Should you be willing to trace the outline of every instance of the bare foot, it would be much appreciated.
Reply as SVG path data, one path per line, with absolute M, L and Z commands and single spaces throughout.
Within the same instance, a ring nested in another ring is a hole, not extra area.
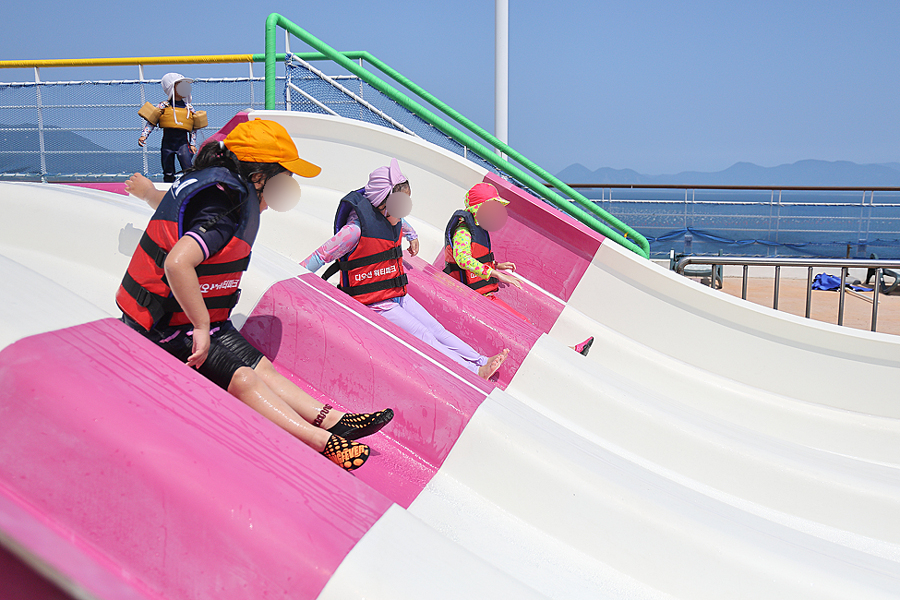
M 500 353 L 488 359 L 488 362 L 483 366 L 479 367 L 478 371 L 478 375 L 483 378 L 486 379 L 490 378 L 499 368 L 505 360 L 509 353 L 509 349 L 503 349 Z

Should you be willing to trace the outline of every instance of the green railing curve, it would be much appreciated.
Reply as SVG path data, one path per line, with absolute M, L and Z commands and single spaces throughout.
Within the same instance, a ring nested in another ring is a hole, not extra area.
M 398 72 L 367 52 L 339 52 L 278 13 L 267 16 L 265 40 L 265 100 L 267 109 L 273 109 L 276 101 L 276 29 L 280 27 L 316 50 L 320 54 L 306 53 L 298 55 L 307 60 L 331 60 L 450 137 L 471 150 L 506 174 L 520 181 L 550 203 L 584 224 L 644 258 L 649 258 L 649 243 L 645 237 L 607 212 L 476 124 L 465 117 Z M 461 131 L 358 64 L 353 60 L 364 60 L 398 83 L 462 125 L 524 168 L 510 162 L 467 134 Z M 540 177 L 555 188 L 570 196 L 571 202 L 561 196 L 536 178 Z

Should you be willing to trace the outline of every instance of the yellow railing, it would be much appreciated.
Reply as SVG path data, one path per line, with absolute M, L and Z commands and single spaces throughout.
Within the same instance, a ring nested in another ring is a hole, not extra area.
M 184 64 L 214 64 L 260 62 L 265 62 L 265 54 L 228 54 L 222 55 L 143 57 L 63 59 L 11 60 L 0 61 L 0 68 L 39 68 L 62 67 L 113 66 Z M 277 60 L 284 60 L 284 54 Z

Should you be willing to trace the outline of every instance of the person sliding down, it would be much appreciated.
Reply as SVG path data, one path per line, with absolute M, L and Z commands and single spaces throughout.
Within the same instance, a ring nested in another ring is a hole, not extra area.
M 339 203 L 335 219 L 335 235 L 299 264 L 314 273 L 327 263 L 336 260 L 341 273 L 341 289 L 403 329 L 431 346 L 459 364 L 486 379 L 496 372 L 508 355 L 508 348 L 491 357 L 483 356 L 447 330 L 413 298 L 407 294 L 401 247 L 402 236 L 408 239 L 410 256 L 418 254 L 419 243 L 414 229 L 402 218 L 412 210 L 411 187 L 395 158 L 389 166 L 381 167 L 372 172 L 365 187 L 347 194 Z
M 445 273 L 483 295 L 530 324 L 526 317 L 495 296 L 501 282 L 522 289 L 522 280 L 504 271 L 516 272 L 516 265 L 512 262 L 497 262 L 491 249 L 490 231 L 499 231 L 506 223 L 508 216 L 507 206 L 509 202 L 502 198 L 495 187 L 488 183 L 478 183 L 467 192 L 465 198 L 465 209 L 454 212 L 446 226 L 444 240 Z M 587 354 L 593 342 L 593 336 L 572 348 L 583 355 Z
M 347 471 L 363 466 L 370 453 L 369 447 L 353 440 L 375 433 L 393 418 L 391 408 L 371 414 L 342 413 L 318 402 L 276 371 L 271 362 L 239 333 L 230 320 L 230 313 L 237 301 L 240 277 L 248 265 L 262 210 L 271 207 L 278 212 L 291 209 L 299 200 L 300 188 L 292 173 L 308 178 L 319 174 L 320 168 L 299 158 L 293 141 L 281 125 L 272 121 L 256 120 L 238 125 L 222 142 L 209 143 L 202 148 L 191 168 L 166 192 L 158 191 L 148 179 L 136 173 L 126 183 L 127 190 L 150 204 L 156 210 L 132 258 L 116 297 L 123 322 Z

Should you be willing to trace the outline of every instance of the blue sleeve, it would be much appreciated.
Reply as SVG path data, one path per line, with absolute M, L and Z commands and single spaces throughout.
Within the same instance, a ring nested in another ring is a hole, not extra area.
M 299 264 L 314 273 L 323 267 L 327 263 L 314 253 Z
M 202 191 L 192 198 L 185 211 L 184 226 L 184 235 L 190 237 L 196 241 L 203 251 L 205 260 L 222 250 L 234 236 L 238 226 L 237 218 L 240 208 L 236 209 L 226 193 L 220 187 L 213 187 Z

